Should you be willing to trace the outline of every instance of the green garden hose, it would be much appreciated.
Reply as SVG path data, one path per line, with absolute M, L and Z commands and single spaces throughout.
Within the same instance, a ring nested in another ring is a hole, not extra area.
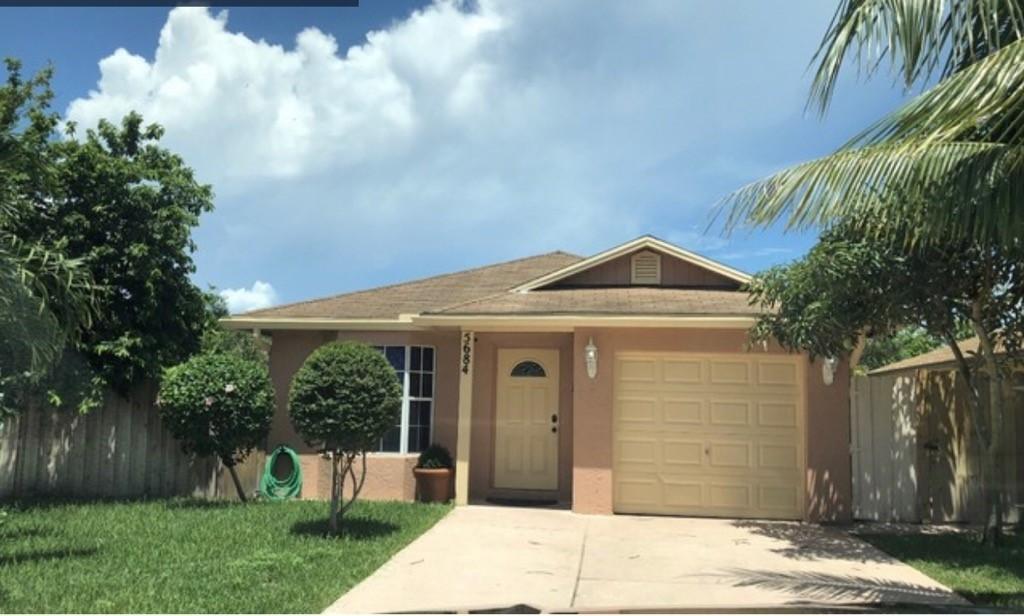
M 260 483 L 260 492 L 262 496 L 270 500 L 284 500 L 297 497 L 300 492 L 302 484 L 302 477 L 300 461 L 296 451 L 284 445 L 280 445 L 267 458 L 264 470 Z M 292 464 L 292 471 L 286 479 L 280 480 L 274 476 L 273 471 L 277 458 L 282 453 L 288 455 Z

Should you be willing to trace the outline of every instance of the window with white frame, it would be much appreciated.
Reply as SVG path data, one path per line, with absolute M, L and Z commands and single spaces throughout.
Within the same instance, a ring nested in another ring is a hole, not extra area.
M 433 347 L 425 346 L 375 346 L 383 354 L 395 370 L 403 389 L 402 407 L 399 422 L 382 437 L 379 450 L 383 452 L 408 453 L 420 452 L 428 447 L 431 441 L 435 382 L 435 351 Z

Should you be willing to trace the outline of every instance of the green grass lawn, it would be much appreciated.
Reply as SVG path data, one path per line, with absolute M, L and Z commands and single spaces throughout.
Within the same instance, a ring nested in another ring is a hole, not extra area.
M 933 535 L 915 534 L 863 534 L 859 536 L 877 547 L 912 566 L 955 591 L 974 603 L 982 605 L 1018 608 L 1024 606 L 1024 535 L 1007 536 L 1005 545 L 994 549 L 981 546 L 973 533 L 946 533 Z
M 402 503 L 360 502 L 347 514 L 343 537 L 325 538 L 327 503 L 299 502 L 241 504 L 186 500 L 152 501 L 76 503 L 27 503 L 4 506 L 7 515 L 0 517 L 0 612 L 319 612 L 444 516 L 449 506 Z

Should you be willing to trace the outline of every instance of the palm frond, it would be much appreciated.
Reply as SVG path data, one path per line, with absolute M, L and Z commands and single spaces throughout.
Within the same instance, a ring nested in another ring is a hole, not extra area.
M 999 50 L 940 83 L 868 128 L 845 145 L 845 149 L 891 140 L 917 140 L 924 146 L 937 142 L 967 139 L 1014 144 L 1024 144 L 1024 40 L 1019 40 Z
M 844 62 L 852 55 L 863 72 L 870 76 L 887 62 L 907 87 L 926 80 L 939 71 L 948 76 L 1024 35 L 1024 7 L 1021 0 L 844 0 L 839 6 L 812 62 L 818 64 L 811 90 L 810 104 L 823 112 L 828 108 Z
M 824 227 L 837 220 L 854 218 L 866 227 L 883 228 L 885 223 L 899 221 L 914 229 L 914 241 L 924 242 L 939 238 L 985 237 L 997 241 L 1007 241 L 1024 234 L 1024 220 L 1020 205 L 1024 200 L 1024 146 L 981 142 L 924 142 L 919 139 L 874 144 L 846 150 L 787 169 L 765 179 L 746 186 L 725 199 L 720 207 L 730 210 L 724 225 L 730 229 L 742 224 L 765 227 L 784 217 L 790 229 Z

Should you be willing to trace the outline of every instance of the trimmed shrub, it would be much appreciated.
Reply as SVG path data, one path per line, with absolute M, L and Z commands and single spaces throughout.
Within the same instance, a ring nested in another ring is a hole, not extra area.
M 434 443 L 419 454 L 417 465 L 418 468 L 431 469 L 438 469 L 453 468 L 453 463 L 449 450 L 440 444 Z
M 274 394 L 267 367 L 263 363 L 228 353 L 201 354 L 165 371 L 157 402 L 163 423 L 181 444 L 184 453 L 200 456 L 217 456 L 228 467 L 241 500 L 247 500 L 234 468 L 239 463 L 267 437 L 274 411 Z
M 330 454 L 332 465 L 332 486 L 330 516 L 331 533 L 337 533 L 339 517 L 354 503 L 365 481 L 366 469 L 366 452 L 377 448 L 380 438 L 398 422 L 401 408 L 402 389 L 394 370 L 381 353 L 366 345 L 352 342 L 335 342 L 320 347 L 309 356 L 294 377 L 289 397 L 289 411 L 293 425 L 308 444 Z M 352 481 L 352 494 L 350 500 L 342 502 L 346 477 Z M 361 462 L 361 470 L 357 478 L 355 467 L 357 460 Z

